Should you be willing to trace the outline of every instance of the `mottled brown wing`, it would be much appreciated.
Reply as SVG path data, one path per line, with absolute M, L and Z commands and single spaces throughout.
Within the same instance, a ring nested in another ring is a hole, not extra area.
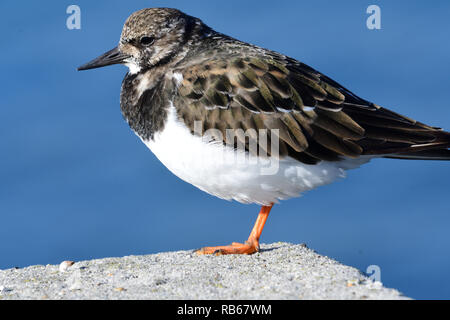
M 238 57 L 227 60 L 212 60 L 180 69 L 184 79 L 179 86 L 175 104 L 178 111 L 178 115 L 194 133 L 194 121 L 200 121 L 204 132 L 209 129 L 219 129 L 225 139 L 227 129 L 259 132 L 259 129 L 279 129 L 281 156 L 289 155 L 305 163 L 313 164 L 321 160 L 336 161 L 346 157 L 354 158 L 363 155 L 384 155 L 426 150 L 432 148 L 447 148 L 449 144 L 449 135 L 444 132 L 417 122 L 375 105 L 358 97 L 332 80 L 304 64 L 283 56 L 269 55 L 261 57 Z M 241 143 L 250 144 L 246 136 L 241 135 Z

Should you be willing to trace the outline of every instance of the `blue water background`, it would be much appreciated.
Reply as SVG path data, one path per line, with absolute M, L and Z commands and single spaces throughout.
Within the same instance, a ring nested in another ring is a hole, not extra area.
M 240 39 L 287 54 L 309 64 L 368 100 L 429 124 L 450 129 L 450 19 L 450 2 L 446 1 L 252 1 L 30 1 L 7 1 L 0 2 L 0 28 L 2 32 L 0 56 L 0 269 L 38 264 L 56 264 L 64 260 L 78 260 L 186 249 L 245 240 L 260 208 L 216 199 L 183 182 L 169 172 L 128 128 L 119 111 L 120 84 L 127 69 L 119 66 L 88 72 L 76 72 L 76 67 L 117 45 L 123 23 L 129 14 L 141 8 L 159 6 L 175 7 L 200 18 L 215 29 Z M 398 161 L 380 159 L 350 173 L 348 178 L 276 206 L 263 233 L 262 241 L 268 243 L 279 241 L 303 243 L 321 253 L 364 271 L 372 264 L 381 267 L 381 282 L 414 298 L 450 299 L 450 162 Z M 68 30 L 66 9 L 71 3 L 81 6 L 82 30 Z M 382 30 L 368 30 L 366 8 L 372 4 L 379 4 L 382 15 Z

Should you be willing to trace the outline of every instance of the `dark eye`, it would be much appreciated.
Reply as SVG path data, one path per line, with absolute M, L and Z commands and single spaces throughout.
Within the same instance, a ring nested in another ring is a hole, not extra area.
M 140 43 L 144 46 L 148 46 L 152 45 L 155 39 L 153 37 L 149 37 L 145 36 L 140 39 Z

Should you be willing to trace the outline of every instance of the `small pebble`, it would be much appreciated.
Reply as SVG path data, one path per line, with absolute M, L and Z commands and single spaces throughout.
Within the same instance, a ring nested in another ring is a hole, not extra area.
M 59 266 L 59 270 L 60 272 L 64 272 L 76 262 L 73 261 L 63 261 Z
M 0 285 L 0 293 L 3 293 L 8 292 L 13 290 L 9 288 L 2 285 L 1 287 Z
M 358 285 L 358 280 L 348 280 L 347 283 L 347 287 L 352 287 Z

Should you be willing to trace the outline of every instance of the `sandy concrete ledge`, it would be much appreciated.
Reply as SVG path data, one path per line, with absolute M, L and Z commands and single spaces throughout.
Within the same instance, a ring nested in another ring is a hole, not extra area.
M 170 252 L 141 256 L 131 256 L 120 258 L 110 258 L 77 262 L 63 271 L 58 265 L 34 266 L 21 269 L 0 270 L 0 299 L 408 299 L 396 290 L 383 287 L 381 283 L 371 281 L 355 268 L 343 265 L 327 257 L 322 256 L 304 246 L 285 243 L 276 243 L 268 245 L 262 245 L 260 253 L 250 256 L 199 256 L 191 251 Z

